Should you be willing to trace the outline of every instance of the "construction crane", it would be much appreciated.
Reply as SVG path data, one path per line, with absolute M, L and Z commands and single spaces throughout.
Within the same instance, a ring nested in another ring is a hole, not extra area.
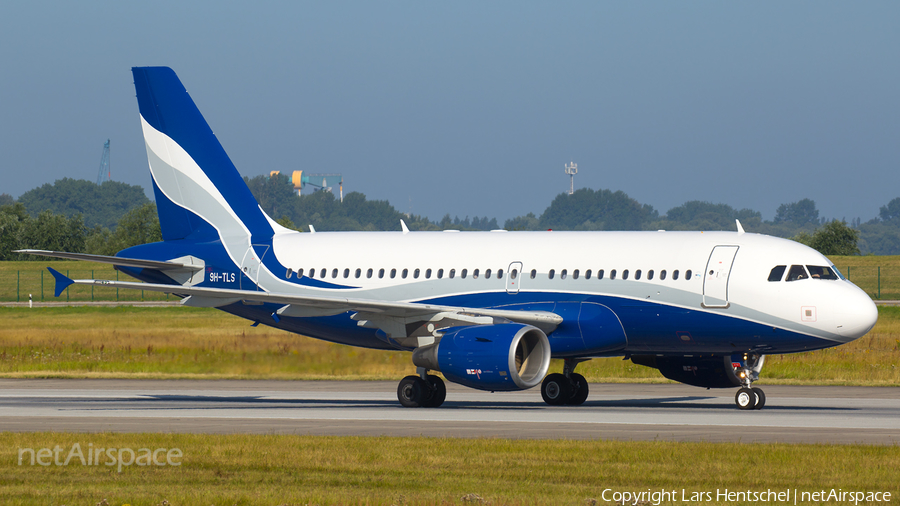
M 342 175 L 337 173 L 321 174 L 310 174 L 304 175 L 302 171 L 293 171 L 290 179 L 298 195 L 301 195 L 302 189 L 308 185 L 314 188 L 314 191 L 324 190 L 333 193 L 333 184 L 337 182 L 340 193 L 340 201 L 343 202 L 343 182 Z M 280 171 L 270 171 L 270 177 L 280 174 Z
M 104 175 L 106 175 L 106 181 L 111 181 L 110 156 L 110 140 L 108 139 L 104 144 L 99 170 L 97 181 L 97 184 L 100 185 L 104 180 Z

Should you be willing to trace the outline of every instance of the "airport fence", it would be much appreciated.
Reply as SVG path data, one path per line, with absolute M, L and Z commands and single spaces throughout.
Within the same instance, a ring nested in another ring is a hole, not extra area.
M 0 271 L 0 302 L 27 302 L 30 296 L 34 302 L 94 302 L 123 301 L 131 302 L 142 301 L 174 301 L 179 299 L 164 293 L 139 290 L 122 289 L 93 285 L 71 285 L 58 298 L 54 296 L 55 281 L 52 275 L 44 268 L 22 270 Z M 94 279 L 119 280 L 120 272 L 110 268 L 106 269 L 81 270 L 71 269 L 59 270 L 72 279 Z M 126 275 L 121 275 L 122 281 L 136 281 Z
M 58 298 L 54 297 L 55 278 L 45 269 L 36 267 L 32 269 L 6 270 L 0 271 L 0 302 L 27 302 L 30 295 L 35 302 L 48 301 L 86 302 L 97 301 L 176 301 L 177 297 L 157 292 L 120 289 L 94 285 L 72 285 Z M 850 280 L 876 300 L 900 300 L 900 266 L 837 265 L 838 269 Z M 59 270 L 72 279 L 97 279 L 120 280 L 120 272 L 110 268 L 108 269 L 71 269 Z M 122 280 L 136 281 L 127 275 L 122 275 Z

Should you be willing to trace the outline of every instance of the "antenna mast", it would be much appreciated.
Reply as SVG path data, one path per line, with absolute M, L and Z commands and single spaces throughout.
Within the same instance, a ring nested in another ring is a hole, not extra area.
M 574 175 L 577 174 L 577 164 L 573 162 L 568 163 L 570 164 L 565 165 L 565 173 L 570 176 L 570 188 L 569 195 L 572 195 L 574 192 Z
M 111 181 L 110 157 L 110 140 L 108 139 L 104 144 L 98 175 L 97 182 L 99 186 L 104 180 L 104 173 L 106 176 L 106 180 Z

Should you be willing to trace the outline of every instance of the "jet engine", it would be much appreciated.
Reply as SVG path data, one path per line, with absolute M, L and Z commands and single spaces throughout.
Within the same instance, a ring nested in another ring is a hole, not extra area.
M 549 341 L 545 333 L 534 326 L 512 323 L 448 328 L 442 334 L 439 341 L 434 344 L 417 348 L 413 353 L 413 363 L 418 367 L 441 372 L 449 381 L 480 390 L 497 391 L 507 391 L 527 389 L 539 385 L 549 368 L 551 351 Z

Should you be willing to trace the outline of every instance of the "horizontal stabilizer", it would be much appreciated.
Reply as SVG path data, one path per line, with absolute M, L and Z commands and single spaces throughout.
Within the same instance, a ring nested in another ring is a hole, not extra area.
M 154 269 L 164 271 L 182 269 L 202 270 L 205 266 L 175 262 L 154 261 L 150 260 L 124 258 L 112 256 L 40 250 L 24 249 L 14 251 L 17 253 L 23 253 L 48 257 L 88 261 L 111 264 L 126 267 Z
M 54 276 L 55 280 L 55 289 L 54 291 L 55 297 L 59 297 L 64 290 L 69 286 L 75 283 L 74 281 L 66 276 L 55 270 L 49 267 L 48 268 L 49 272 Z

